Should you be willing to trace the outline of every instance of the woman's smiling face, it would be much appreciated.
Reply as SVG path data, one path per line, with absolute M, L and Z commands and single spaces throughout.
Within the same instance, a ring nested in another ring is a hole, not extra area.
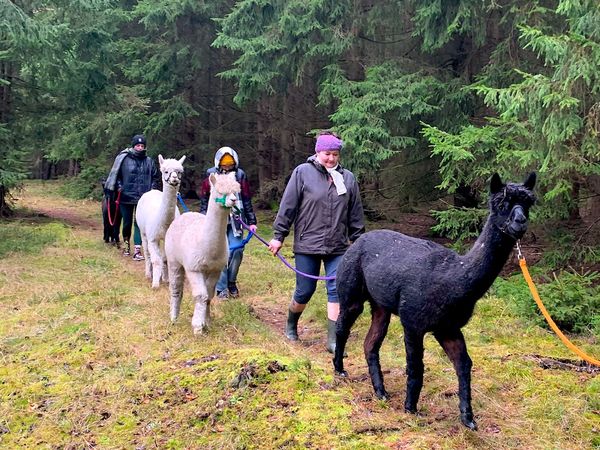
M 334 168 L 338 164 L 340 156 L 340 150 L 323 150 L 325 151 L 320 151 L 316 153 L 317 159 L 323 166 L 329 169 Z

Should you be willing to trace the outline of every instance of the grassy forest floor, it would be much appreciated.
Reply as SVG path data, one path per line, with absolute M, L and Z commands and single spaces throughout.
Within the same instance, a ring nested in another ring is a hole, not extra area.
M 283 338 L 282 329 L 294 280 L 293 273 L 253 238 L 247 246 L 239 280 L 240 299 L 212 302 L 213 323 L 207 335 L 193 337 L 190 324 L 192 306 L 187 286 L 179 320 L 173 326 L 168 319 L 168 287 L 152 290 L 142 271 L 144 264 L 122 256 L 117 249 L 103 243 L 99 202 L 66 200 L 59 195 L 59 182 L 28 182 L 25 190 L 17 195 L 18 216 L 0 225 L 0 447 L 30 449 L 244 449 L 248 448 L 385 449 L 600 449 L 600 371 L 581 370 L 576 366 L 544 364 L 541 358 L 574 359 L 567 349 L 549 331 L 526 324 L 512 313 L 506 301 L 491 294 L 481 300 L 470 323 L 464 329 L 473 362 L 473 406 L 479 430 L 472 433 L 459 422 L 456 376 L 449 362 L 432 337 L 426 337 L 424 386 L 417 416 L 403 413 L 405 384 L 402 330 L 397 318 L 393 319 L 380 356 L 391 401 L 385 403 L 374 398 L 361 345 L 370 321 L 367 312 L 360 317 L 349 340 L 346 364 L 350 377 L 346 382 L 334 378 L 330 355 L 325 352 L 325 293 L 322 285 L 300 321 L 301 342 L 292 344 Z M 592 337 L 575 337 L 575 342 L 591 355 L 600 357 L 600 342 Z M 260 214 L 259 235 L 269 237 L 270 215 Z M 292 258 L 288 244 L 283 253 Z

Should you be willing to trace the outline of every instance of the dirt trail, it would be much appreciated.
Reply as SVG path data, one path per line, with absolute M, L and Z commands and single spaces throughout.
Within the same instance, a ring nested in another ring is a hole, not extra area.
M 95 220 L 83 217 L 77 211 L 70 208 L 44 208 L 35 206 L 35 212 L 39 215 L 62 221 L 70 226 L 80 228 L 87 228 L 93 230 L 101 230 L 102 226 L 101 219 Z

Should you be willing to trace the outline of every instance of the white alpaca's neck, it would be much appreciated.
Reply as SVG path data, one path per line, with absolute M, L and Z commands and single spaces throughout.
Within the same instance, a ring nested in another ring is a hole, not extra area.
M 230 209 L 222 206 L 216 202 L 216 194 L 211 193 L 208 204 L 203 232 L 203 238 L 210 242 L 218 243 L 221 242 L 226 241 L 226 230 Z M 220 246 L 216 245 L 211 245 L 207 248 L 218 251 L 220 250 Z
M 173 186 L 168 183 L 163 183 L 163 188 L 161 202 L 158 217 L 160 217 L 160 227 L 166 229 L 173 221 L 175 217 L 176 205 L 177 199 L 178 187 Z

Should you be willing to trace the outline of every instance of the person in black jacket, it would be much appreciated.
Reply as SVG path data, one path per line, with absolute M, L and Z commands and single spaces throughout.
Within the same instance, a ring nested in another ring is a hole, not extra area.
M 135 208 L 141 196 L 152 189 L 157 189 L 159 182 L 159 172 L 153 160 L 146 153 L 146 138 L 142 135 L 136 135 L 132 138 L 131 147 L 120 152 L 115 159 L 110 173 L 105 185 L 105 189 L 108 194 L 119 199 L 119 206 L 123 222 L 122 232 L 124 244 L 124 256 L 130 256 L 131 252 L 130 244 L 131 230 L 134 223 L 134 214 Z M 133 259 L 137 261 L 144 260 L 141 249 L 141 237 L 139 229 L 135 223 L 134 230 L 134 250 Z
M 294 241 L 293 248 L 297 271 L 318 277 L 322 263 L 327 277 L 336 275 L 337 267 L 346 250 L 365 230 L 363 210 L 357 181 L 352 172 L 339 165 L 340 153 L 343 146 L 342 139 L 327 130 L 318 136 L 315 147 L 315 153 L 304 163 L 295 168 L 286 186 L 273 227 L 273 238 L 269 243 L 269 248 L 274 256 L 278 253 L 292 226 L 294 226 Z M 285 334 L 288 339 L 293 341 L 298 340 L 297 326 L 299 318 L 316 290 L 317 280 L 296 274 L 296 287 L 289 306 Z M 339 312 L 336 283 L 333 279 L 326 281 L 327 297 L 328 335 L 326 347 L 331 354 L 335 352 L 335 327 Z
M 250 187 L 246 174 L 239 166 L 239 158 L 237 152 L 229 147 L 222 147 L 215 153 L 214 167 L 209 168 L 203 181 L 199 192 L 200 204 L 200 213 L 206 214 L 210 193 L 209 174 L 214 173 L 222 173 L 235 172 L 237 180 L 240 184 L 241 188 L 236 205 L 240 210 L 241 219 L 247 224 L 252 232 L 256 231 L 257 220 L 253 210 Z M 228 219 L 227 234 L 230 251 L 227 265 L 223 270 L 216 286 L 217 296 L 222 299 L 239 297 L 239 290 L 237 284 L 237 277 L 243 257 L 243 234 L 244 230 L 237 216 L 232 213 Z

